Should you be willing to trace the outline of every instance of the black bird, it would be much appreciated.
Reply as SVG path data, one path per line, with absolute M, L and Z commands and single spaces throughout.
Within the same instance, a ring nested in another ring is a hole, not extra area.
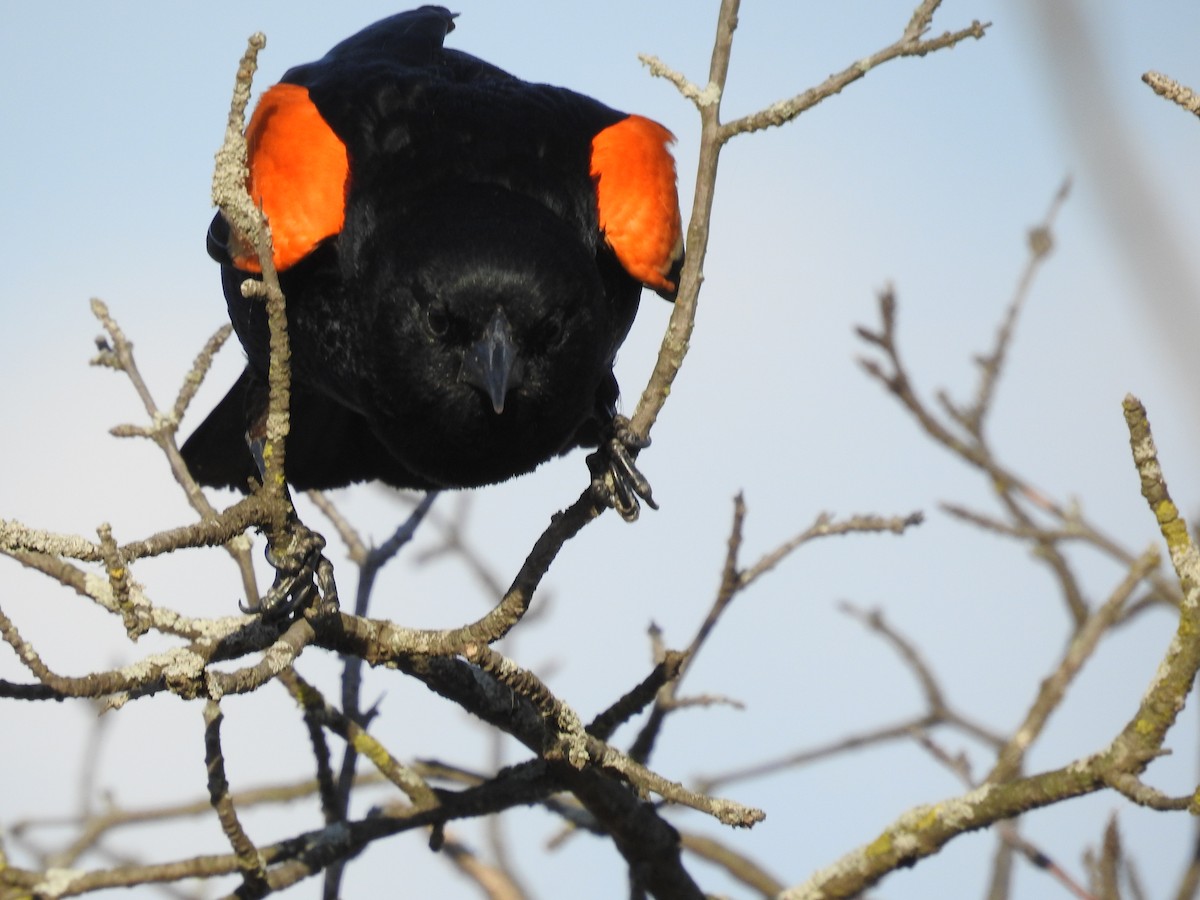
M 470 55 L 442 46 L 456 16 L 442 7 L 426 6 L 381 20 L 335 46 L 319 61 L 295 67 L 262 96 L 248 127 L 249 189 L 268 217 L 287 308 L 293 386 L 286 478 L 295 488 L 330 488 L 368 479 L 421 490 L 503 482 L 577 446 L 602 448 L 590 462 L 599 494 L 629 519 L 637 515 L 637 492 L 653 506 L 648 489 L 624 453 L 632 443 L 617 412 L 613 360 L 633 321 L 643 284 L 673 300 L 683 251 L 670 132 L 653 121 L 618 111 L 564 88 L 528 83 Z M 253 251 L 218 212 L 208 231 L 208 251 L 220 264 L 229 315 L 249 360 L 243 375 L 183 446 L 184 459 L 200 484 L 247 489 L 257 471 L 246 438 L 262 440 L 265 419 L 268 332 L 263 301 L 242 297 L 241 282 L 262 272 Z

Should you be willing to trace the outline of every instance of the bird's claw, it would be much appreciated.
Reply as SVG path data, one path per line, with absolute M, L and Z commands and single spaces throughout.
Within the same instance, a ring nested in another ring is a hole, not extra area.
M 586 458 L 592 475 L 592 490 L 602 503 L 615 509 L 626 522 L 634 522 L 641 512 L 639 499 L 652 509 L 658 509 L 649 482 L 637 467 L 635 461 L 637 452 L 650 446 L 650 439 L 634 433 L 629 420 L 623 416 L 615 416 L 612 421 L 611 432 L 608 438 L 602 442 L 600 449 Z
M 260 600 L 252 604 L 240 604 L 241 611 L 248 614 L 261 614 L 265 620 L 279 620 L 307 607 L 315 597 L 323 598 L 323 606 L 337 605 L 337 597 L 332 575 L 332 566 L 321 553 L 326 543 L 321 535 L 296 523 L 289 533 L 287 545 L 281 549 L 267 546 L 266 558 L 276 571 L 276 576 L 271 587 Z

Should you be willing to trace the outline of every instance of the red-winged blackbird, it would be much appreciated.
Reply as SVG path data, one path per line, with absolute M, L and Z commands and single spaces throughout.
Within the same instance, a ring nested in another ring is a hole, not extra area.
M 428 6 L 381 20 L 337 45 L 320 60 L 293 68 L 261 97 L 247 130 L 250 192 L 268 217 L 287 307 L 293 386 L 286 477 L 296 488 L 333 487 L 367 479 L 417 489 L 476 486 L 506 480 L 576 446 L 601 446 L 595 481 L 610 484 L 608 501 L 635 516 L 639 478 L 622 451 L 628 436 L 615 412 L 614 356 L 632 324 L 643 283 L 672 300 L 683 256 L 670 132 L 648 119 L 619 112 L 566 88 L 527 83 L 473 56 L 441 46 L 455 19 L 446 8 Z M 249 359 L 243 375 L 182 448 L 188 466 L 201 484 L 245 489 L 257 471 L 246 438 L 264 432 L 269 333 L 262 301 L 242 297 L 241 283 L 262 271 L 256 256 L 218 213 L 208 232 L 208 252 L 219 262 L 230 317 Z

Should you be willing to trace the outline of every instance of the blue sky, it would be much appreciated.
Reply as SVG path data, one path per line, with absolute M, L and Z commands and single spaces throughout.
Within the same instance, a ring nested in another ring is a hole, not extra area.
M 608 515 L 567 548 L 550 575 L 551 612 L 503 649 L 539 671 L 588 717 L 645 674 L 651 620 L 675 647 L 687 644 L 715 590 L 734 492 L 748 498 L 747 561 L 809 524 L 818 512 L 928 513 L 928 523 L 904 538 L 859 537 L 809 546 L 739 600 L 688 678 L 687 692 L 733 695 L 748 706 L 679 715 L 661 745 L 656 768 L 681 780 L 813 745 L 920 711 L 917 686 L 886 648 L 835 609 L 841 599 L 880 609 L 924 650 L 955 704 L 998 730 L 1014 728 L 1067 635 L 1051 579 L 1019 546 L 964 529 L 936 510 L 942 499 L 992 509 L 987 484 L 916 434 L 913 424 L 856 366 L 855 324 L 874 324 L 876 292 L 896 286 L 903 346 L 921 390 L 967 398 L 975 385 L 971 356 L 987 348 L 1025 259 L 1025 236 L 1068 174 L 1075 188 L 1057 223 L 1055 251 L 1034 288 L 996 404 L 991 433 L 1000 457 L 1058 499 L 1077 498 L 1088 515 L 1136 552 L 1157 538 L 1130 463 L 1119 401 L 1130 390 L 1147 402 L 1172 490 L 1186 512 L 1200 500 L 1194 359 L 1197 209 L 1200 121 L 1156 98 L 1139 80 L 1152 67 L 1199 87 L 1200 6 L 1184 1 L 1087 3 L 1082 26 L 1055 32 L 1038 1 L 947 0 L 934 30 L 991 20 L 988 37 L 930 57 L 889 63 L 784 129 L 734 141 L 723 154 L 706 278 L 691 354 L 642 462 L 663 508 L 631 527 Z M 191 518 L 154 449 L 108 438 L 106 428 L 140 415 L 132 390 L 112 373 L 86 367 L 98 331 L 86 300 L 102 296 L 134 342 L 146 380 L 166 405 L 203 340 L 225 320 L 215 269 L 203 251 L 212 156 L 221 138 L 233 73 L 249 32 L 266 31 L 259 88 L 395 7 L 221 2 L 192 5 L 8 5 L 0 15 L 0 47 L 11 85 L 0 97 L 0 170 L 6 207 L 0 251 L 0 378 L 6 437 L 0 448 L 0 517 L 88 535 L 105 520 L 126 540 Z M 531 80 L 559 83 L 663 122 L 677 134 L 682 197 L 689 206 L 698 128 L 693 108 L 636 61 L 650 51 L 698 81 L 706 77 L 716 3 L 619 1 L 602 5 L 464 1 L 451 43 Z M 765 824 L 727 837 L 792 884 L 875 834 L 909 806 L 958 794 L 958 784 L 915 747 L 892 747 L 726 789 L 732 797 L 768 808 Z M 823 4 L 744 2 L 724 108 L 733 117 L 798 92 L 894 40 L 912 12 L 906 1 L 852 0 Z M 1172 629 L 1169 615 L 1154 612 L 1106 643 L 1030 758 L 1031 771 L 1060 765 L 1105 743 L 1132 712 Z M 162 698 L 131 705 L 107 724 L 106 785 L 125 804 L 192 798 L 202 789 L 199 706 Z M 1191 825 L 1100 795 L 1026 818 L 1025 833 L 1079 874 L 1078 853 L 1115 809 L 1152 896 L 1163 896 L 1186 860 Z M 59 670 L 75 674 L 136 659 L 116 624 L 11 565 L 0 566 L 0 603 Z M 6 816 L 73 809 L 77 757 L 90 712 L 4 707 L 5 732 L 27 734 L 28 757 L 0 774 Z M 470 535 L 507 581 L 552 512 L 578 495 L 587 471 L 578 454 L 474 497 Z M 368 696 L 386 695 L 378 728 L 396 752 L 486 766 L 489 745 L 452 710 L 384 673 L 371 673 Z M 275 689 L 228 702 L 234 786 L 305 771 L 304 739 L 286 700 Z M 486 602 L 458 565 L 400 562 L 379 585 L 377 612 L 412 625 L 451 625 L 478 614 Z M 611 851 L 581 836 L 553 855 L 539 849 L 554 822 L 525 810 L 506 816 L 527 843 L 518 860 L 533 885 L 587 871 L 592 897 L 620 896 L 622 872 Z M 137 567 L 153 597 L 196 614 L 231 612 L 237 581 L 221 556 Z M 974 835 L 881 888 L 887 898 L 980 893 L 993 839 Z M 346 887 L 352 897 L 404 876 L 431 893 L 466 894 L 458 878 L 411 837 L 368 851 Z M 630 407 L 647 376 L 669 309 L 649 294 L 617 368 Z M 382 541 L 406 508 L 382 490 L 358 486 L 339 498 L 362 531 Z M 1194 789 L 1196 733 L 1191 709 L 1151 780 L 1171 794 Z M 1117 568 L 1085 552 L 1077 556 L 1085 589 L 1096 602 L 1121 578 Z M 241 365 L 231 346 L 196 404 L 196 415 L 216 401 Z M 153 836 L 162 858 L 192 851 L 192 832 L 163 829 Z M 1088 41 L 1102 65 L 1100 80 L 1073 81 L 1070 65 Z M 1045 878 L 1019 865 L 1017 897 L 1049 894 Z M 298 813 L 255 821 L 262 841 L 288 832 Z M 945 734 L 948 749 L 967 749 L 979 774 L 989 762 L 981 748 Z M 24 677 L 13 657 L 0 650 L 0 676 Z M 330 680 L 334 669 L 306 656 L 307 674 Z M 219 853 L 222 838 L 210 821 L 204 846 Z M 719 832 L 694 816 L 680 825 Z

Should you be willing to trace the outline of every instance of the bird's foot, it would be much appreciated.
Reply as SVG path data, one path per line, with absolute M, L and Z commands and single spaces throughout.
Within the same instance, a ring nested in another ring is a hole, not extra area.
M 322 536 L 306 527 L 296 517 L 286 485 L 282 490 L 290 512 L 283 537 L 273 536 L 265 551 L 266 559 L 277 572 L 271 587 L 263 597 L 251 604 L 239 604 L 241 611 L 248 614 L 260 614 L 265 621 L 280 621 L 297 611 L 312 608 L 318 614 L 337 611 L 338 601 L 332 565 L 322 554 L 326 542 Z M 246 435 L 246 441 L 257 468 L 260 483 L 265 483 L 266 420 L 264 407 L 262 416 L 252 423 Z M 314 597 L 321 602 L 314 605 Z
M 634 522 L 641 512 L 639 498 L 653 509 L 658 509 L 649 482 L 635 465 L 636 454 L 650 445 L 650 440 L 633 433 L 629 419 L 619 415 L 612 418 L 611 429 L 601 443 L 600 449 L 588 456 L 587 461 L 592 477 L 592 491 L 601 502 L 615 509 L 626 522 Z
M 276 576 L 270 589 L 256 603 L 239 607 L 244 613 L 261 614 L 265 621 L 278 621 L 311 606 L 315 598 L 320 600 L 320 611 L 336 610 L 338 603 L 336 588 L 332 574 L 332 566 L 322 553 L 326 540 L 295 520 L 288 529 L 283 546 L 267 547 L 266 558 L 276 571 Z

